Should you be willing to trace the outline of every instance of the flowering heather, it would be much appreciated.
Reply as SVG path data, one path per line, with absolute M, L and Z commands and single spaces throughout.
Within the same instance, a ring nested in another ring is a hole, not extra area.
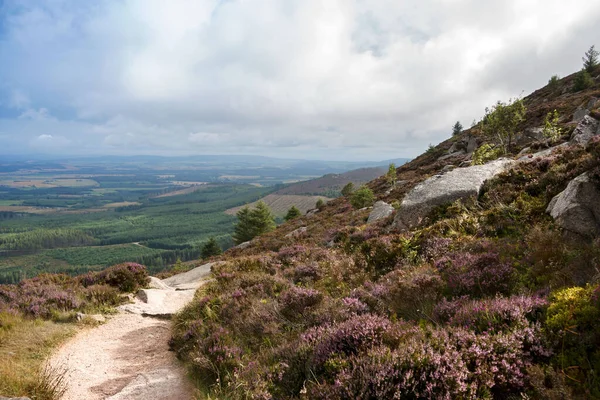
M 520 296 L 514 296 L 512 297 L 500 297 L 478 300 L 471 300 L 467 297 L 463 297 L 452 301 L 442 300 L 435 308 L 434 312 L 436 319 L 457 326 L 461 326 L 473 329 L 479 332 L 492 330 L 496 331 L 511 328 L 518 324 L 522 324 L 539 316 L 548 303 L 546 300 L 538 297 Z
M 82 284 L 87 287 L 96 284 L 107 284 L 117 288 L 123 292 L 134 292 L 141 287 L 144 287 L 148 284 L 149 280 L 146 268 L 143 265 L 135 263 L 123 263 L 108 268 L 99 272 L 91 272 L 81 276 L 79 279 Z
M 515 270 L 507 263 L 501 261 L 499 255 L 493 252 L 488 252 L 472 254 L 465 252 L 456 252 L 438 259 L 435 263 L 435 266 L 447 282 L 447 287 L 450 294 L 456 296 L 466 295 L 477 296 L 494 295 L 499 293 L 506 294 L 510 293 L 514 285 Z
M 384 334 L 390 328 L 390 322 L 385 318 L 369 314 L 354 317 L 330 329 L 330 332 L 315 330 L 313 334 L 318 333 L 319 337 L 308 335 L 304 336 L 304 340 L 308 342 L 316 342 L 312 363 L 317 368 L 323 365 L 328 358 L 334 355 L 347 355 L 357 354 L 361 349 L 379 344 Z
M 279 299 L 282 309 L 283 314 L 291 318 L 296 318 L 303 313 L 306 309 L 314 306 L 318 304 L 322 301 L 323 295 L 318 291 L 314 289 L 304 288 L 296 286 L 293 286 L 282 293 Z

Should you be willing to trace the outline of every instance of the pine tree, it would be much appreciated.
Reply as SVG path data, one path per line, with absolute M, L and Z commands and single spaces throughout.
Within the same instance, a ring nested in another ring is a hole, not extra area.
M 350 202 L 354 208 L 358 209 L 369 206 L 373 203 L 374 199 L 374 195 L 371 189 L 365 186 L 363 186 L 360 188 L 351 195 Z
M 341 191 L 342 196 L 347 197 L 354 191 L 354 184 L 351 182 L 350 182 L 344 186 Z
M 265 202 L 259 201 L 254 209 L 250 210 L 247 206 L 241 209 L 236 215 L 238 219 L 238 222 L 235 227 L 233 238 L 236 244 L 239 244 L 250 240 L 259 235 L 270 231 L 275 228 L 275 224 L 274 217 Z
M 203 246 L 201 250 L 201 254 L 202 258 L 208 258 L 212 256 L 220 255 L 222 252 L 222 250 L 220 246 L 214 237 L 211 237 Z
M 599 52 L 595 50 L 595 46 L 593 44 L 589 49 L 585 54 L 586 55 L 582 58 L 583 64 L 583 69 L 589 73 L 591 73 L 598 64 L 598 57 L 600 54 Z
M 463 127 L 459 120 L 454 125 L 452 129 L 453 129 L 453 133 L 452 131 L 453 136 L 455 136 L 461 133 L 463 129 Z
M 386 179 L 388 183 L 392 186 L 396 184 L 397 176 L 396 167 L 394 163 L 390 163 L 388 169 L 388 171 L 386 175 Z
M 285 217 L 284 216 L 285 221 L 288 221 L 298 217 L 302 215 L 301 211 L 294 205 L 288 210 L 288 211 Z

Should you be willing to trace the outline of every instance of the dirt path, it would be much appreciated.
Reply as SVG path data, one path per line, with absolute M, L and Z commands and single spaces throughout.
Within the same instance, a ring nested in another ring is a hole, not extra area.
M 168 348 L 168 342 L 171 335 L 171 322 L 167 318 L 178 311 L 193 298 L 196 289 L 205 282 L 212 264 L 208 264 L 185 273 L 163 280 L 152 278 L 151 289 L 140 290 L 134 303 L 120 307 L 119 313 L 111 317 L 103 325 L 83 331 L 60 348 L 48 362 L 51 366 L 65 372 L 67 391 L 61 400 L 96 400 L 100 399 L 121 400 L 163 399 L 182 400 L 193 399 L 194 390 L 187 377 L 183 367 Z
M 125 312 L 121 312 L 99 327 L 87 330 L 78 335 L 61 348 L 51 361 L 51 365 L 66 370 L 67 391 L 62 400 L 99 399 L 193 399 L 193 388 L 187 380 L 184 369 L 168 349 L 168 341 L 170 337 L 170 321 Z

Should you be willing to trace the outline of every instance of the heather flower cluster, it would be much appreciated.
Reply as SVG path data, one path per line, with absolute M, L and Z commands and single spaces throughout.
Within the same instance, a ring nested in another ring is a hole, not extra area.
M 72 277 L 61 274 L 46 274 L 30 279 L 24 280 L 16 285 L 0 285 L 0 312 L 20 313 L 33 318 L 52 318 L 61 313 L 66 313 L 74 311 L 83 311 L 103 306 L 113 306 L 123 302 L 119 292 L 124 292 L 130 289 L 134 290 L 147 283 L 147 273 L 145 267 L 138 264 L 130 263 L 115 266 L 101 272 L 91 273 L 78 277 Z
M 450 295 L 457 296 L 465 295 L 478 296 L 482 296 L 500 294 L 509 294 L 514 286 L 514 281 L 515 273 L 514 269 L 509 263 L 501 261 L 499 254 L 494 252 L 474 253 L 468 253 L 463 251 L 453 253 L 442 257 L 435 261 L 435 266 L 442 275 L 447 283 L 447 288 Z

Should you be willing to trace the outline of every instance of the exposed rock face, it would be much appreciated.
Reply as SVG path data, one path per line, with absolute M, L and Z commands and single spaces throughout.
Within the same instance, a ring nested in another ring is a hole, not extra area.
M 516 161 L 505 159 L 499 159 L 486 164 L 455 169 L 442 175 L 436 175 L 422 182 L 406 194 L 396 215 L 393 225 L 399 229 L 408 229 L 418 224 L 434 207 L 452 202 L 478 194 L 485 181 L 492 178 L 511 167 Z
M 578 122 L 582 120 L 585 116 L 589 115 L 590 111 L 587 109 L 579 109 L 575 111 L 573 115 L 573 122 Z
M 584 146 L 588 144 L 592 137 L 600 133 L 600 123 L 595 119 L 587 115 L 586 115 L 577 126 L 573 132 L 571 138 L 570 142 L 574 144 L 578 144 Z
M 591 237 L 600 235 L 600 185 L 596 182 L 592 181 L 588 173 L 584 173 L 571 181 L 565 190 L 553 198 L 546 211 L 553 217 L 559 226 L 568 231 L 587 237 Z
M 307 231 L 307 227 L 301 227 L 285 235 L 286 238 L 297 238 L 305 235 Z
M 391 205 L 385 202 L 381 201 L 377 201 L 374 205 L 372 210 L 368 217 L 367 224 L 371 224 L 379 220 L 389 217 L 393 213 L 394 209 Z
M 169 318 L 174 314 L 178 312 L 188 303 L 192 300 L 197 289 L 206 282 L 206 278 L 210 274 L 212 266 L 219 263 L 208 263 L 184 273 L 162 280 L 155 278 L 150 281 L 154 288 L 143 289 L 139 290 L 133 303 L 120 306 L 119 309 L 132 313 L 156 317 Z

